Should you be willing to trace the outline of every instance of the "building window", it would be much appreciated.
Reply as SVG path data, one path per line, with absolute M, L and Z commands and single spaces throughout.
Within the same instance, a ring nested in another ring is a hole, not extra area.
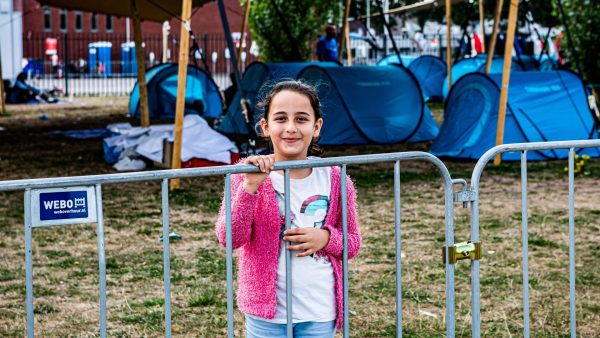
M 52 29 L 52 17 L 51 8 L 47 6 L 44 6 L 43 8 L 44 24 L 44 31 L 51 31 Z
M 75 28 L 76 32 L 82 32 L 83 30 L 83 16 L 82 12 L 78 11 L 76 11 L 75 14 Z
M 90 30 L 93 32 L 97 32 L 98 30 L 98 24 L 97 13 L 91 13 L 90 18 Z
M 113 30 L 113 17 L 110 15 L 106 15 L 106 22 L 105 29 L 106 27 L 106 32 L 112 32 Z
M 60 24 L 59 24 L 61 32 L 66 32 L 67 30 L 67 17 L 68 11 L 65 9 L 61 9 L 60 12 L 59 16 L 60 18 Z

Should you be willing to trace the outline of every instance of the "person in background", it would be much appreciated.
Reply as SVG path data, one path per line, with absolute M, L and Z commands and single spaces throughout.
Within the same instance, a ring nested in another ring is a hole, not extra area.
M 320 37 L 317 43 L 316 53 L 319 61 L 331 61 L 338 62 L 338 48 L 336 38 L 336 28 L 333 24 L 329 23 L 326 27 L 325 31 L 326 35 Z

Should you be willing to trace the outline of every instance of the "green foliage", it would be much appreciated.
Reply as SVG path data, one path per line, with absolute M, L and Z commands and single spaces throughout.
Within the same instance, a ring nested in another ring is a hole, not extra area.
M 600 29 L 600 0 L 563 0 L 562 2 L 570 31 L 578 58 L 578 62 L 582 69 L 584 80 L 591 84 L 600 85 L 600 58 L 597 57 L 600 55 Z M 562 42 L 562 48 L 565 52 L 565 55 L 570 62 L 571 67 L 575 70 L 574 60 L 574 56 L 572 52 L 568 47 L 568 43 L 566 35 Z M 561 14 L 555 7 L 557 16 Z
M 341 17 L 341 8 L 338 1 L 328 0 L 254 0 L 252 4 L 249 21 L 249 25 L 254 39 L 257 43 L 261 54 L 261 59 L 268 62 L 279 61 L 308 61 L 315 46 L 315 40 L 320 34 L 324 34 L 324 30 L 328 21 L 336 22 L 335 19 Z

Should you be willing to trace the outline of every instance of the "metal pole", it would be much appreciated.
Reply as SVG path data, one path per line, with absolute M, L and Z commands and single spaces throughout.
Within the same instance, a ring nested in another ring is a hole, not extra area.
M 508 22 L 507 34 L 505 43 L 504 66 L 502 76 L 502 83 L 498 113 L 498 119 L 496 135 L 496 146 L 503 144 L 505 118 L 507 106 L 508 91 L 512 58 L 512 54 L 514 38 L 516 27 L 516 23 L 518 11 L 518 6 L 519 0 L 510 0 L 509 23 Z M 494 160 L 494 165 L 499 165 L 501 162 L 501 154 L 498 154 Z
M 100 310 L 100 338 L 106 338 L 106 323 L 107 319 L 106 310 L 106 268 L 105 251 L 104 230 L 103 217 L 102 196 L 101 185 L 97 184 L 95 187 L 96 203 L 97 225 L 98 259 L 99 257 L 99 274 Z
M 233 258 L 232 235 L 232 218 L 231 195 L 231 174 L 225 174 L 225 186 L 224 190 L 225 204 L 226 230 L 226 267 L 227 299 L 227 326 L 228 338 L 234 338 L 233 293 Z
M 401 195 L 400 184 L 400 161 L 396 161 L 394 168 L 394 194 L 395 216 L 395 229 L 396 263 L 396 337 L 402 337 L 402 275 L 401 252 L 401 203 L 400 199 Z
M 68 70 L 68 65 L 69 61 L 68 56 L 68 33 L 64 33 L 63 38 L 64 36 L 64 49 L 63 47 L 64 53 L 64 60 L 63 73 L 65 85 L 65 94 L 68 98 L 69 96 L 69 91 Z
M 169 183 L 167 179 L 162 180 L 162 212 L 163 234 L 163 268 L 164 290 L 165 332 L 165 337 L 170 338 L 172 334 L 171 306 L 170 277 L 170 249 L 169 226 L 170 223 L 169 218 Z
M 286 309 L 287 321 L 286 330 L 288 338 L 293 338 L 293 321 L 292 310 L 293 306 L 292 297 L 292 272 L 291 251 L 287 250 L 289 242 L 285 242 L 284 248 L 285 252 L 286 276 Z M 284 172 L 284 192 L 285 214 L 285 229 L 288 230 L 291 228 L 291 200 L 290 177 L 290 170 L 286 169 Z
M 529 285 L 528 272 L 528 203 L 527 180 L 527 152 L 526 150 L 521 153 L 521 186 L 522 208 L 522 255 L 523 301 L 523 306 L 524 328 L 523 332 L 524 338 L 529 338 L 530 334 L 530 322 L 529 299 L 529 294 L 528 289 Z
M 340 182 L 342 211 L 343 250 L 343 320 L 343 338 L 349 338 L 349 316 L 348 293 L 348 232 L 347 187 L 346 173 L 347 169 L 346 163 L 341 167 Z
M 25 223 L 25 248 L 26 270 L 26 301 L 27 323 L 27 338 L 33 338 L 34 336 L 33 288 L 32 257 L 32 223 L 31 189 L 25 189 L 24 200 L 25 215 L 24 219 Z
M 570 147 L 569 152 L 568 166 L 569 168 L 569 273 L 570 295 L 570 332 L 572 338 L 576 338 L 576 291 L 575 286 L 576 282 L 575 277 L 575 233 L 574 210 L 574 205 L 575 201 L 574 194 L 574 149 Z

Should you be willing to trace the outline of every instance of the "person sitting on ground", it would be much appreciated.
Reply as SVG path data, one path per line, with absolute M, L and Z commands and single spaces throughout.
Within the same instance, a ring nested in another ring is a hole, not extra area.
M 7 102 L 16 104 L 34 102 L 41 102 L 54 103 L 58 101 L 58 100 L 54 95 L 53 91 L 44 91 L 27 84 L 27 75 L 22 71 L 17 77 L 14 86 L 9 90 L 7 97 Z
M 336 38 L 336 27 L 331 23 L 325 28 L 326 35 L 320 37 L 317 43 L 316 53 L 318 57 L 319 61 L 329 61 L 338 62 L 338 48 Z

